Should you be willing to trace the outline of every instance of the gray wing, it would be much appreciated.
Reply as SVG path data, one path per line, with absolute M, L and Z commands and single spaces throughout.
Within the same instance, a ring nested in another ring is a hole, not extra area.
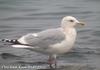
M 35 46 L 42 47 L 46 48 L 47 47 L 50 45 L 57 44 L 55 43 L 59 43 L 64 40 L 65 40 L 65 36 L 61 29 L 59 28 L 55 29 L 51 29 L 40 32 L 35 34 L 33 33 L 28 34 L 24 36 L 24 40 L 27 44 L 35 47 Z

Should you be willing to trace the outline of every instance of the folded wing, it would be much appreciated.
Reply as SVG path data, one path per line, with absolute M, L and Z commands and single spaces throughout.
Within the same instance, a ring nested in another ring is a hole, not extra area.
M 65 41 L 65 36 L 61 29 L 62 28 L 58 28 L 56 29 L 51 29 L 47 30 L 37 33 L 31 33 L 24 36 L 23 36 L 19 39 L 18 40 L 20 43 L 29 45 L 35 47 L 35 46 L 40 47 L 42 47 L 47 48 L 48 46 L 62 42 L 64 39 Z

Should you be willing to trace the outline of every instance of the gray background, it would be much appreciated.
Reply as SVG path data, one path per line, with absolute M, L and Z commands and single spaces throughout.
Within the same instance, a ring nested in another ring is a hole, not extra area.
M 76 43 L 73 50 L 69 54 L 65 54 L 61 56 L 63 57 L 59 57 L 58 62 L 59 64 L 70 63 L 68 64 L 73 63 L 71 64 L 77 63 L 84 64 L 84 63 L 91 67 L 92 67 L 93 70 L 98 69 L 100 68 L 100 0 L 0 0 L 0 38 L 8 38 L 15 39 L 20 37 L 21 36 L 30 32 L 37 32 L 50 28 L 59 27 L 62 17 L 69 15 L 74 16 L 77 18 L 81 21 L 86 22 L 86 26 L 82 28 L 78 28 L 78 35 Z M 28 62 L 41 61 L 45 61 L 47 60 L 47 56 L 42 54 L 36 53 L 28 50 L 22 49 L 17 49 L 9 47 L 6 46 L 8 45 L 2 45 L 4 44 L 0 43 L 0 64 L 5 64 L 9 63 L 22 64 L 18 62 Z

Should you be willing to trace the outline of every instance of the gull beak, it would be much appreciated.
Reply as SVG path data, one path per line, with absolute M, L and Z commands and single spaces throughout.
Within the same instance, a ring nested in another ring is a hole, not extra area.
M 82 26 L 85 26 L 85 24 L 86 23 L 82 22 L 77 23 Z

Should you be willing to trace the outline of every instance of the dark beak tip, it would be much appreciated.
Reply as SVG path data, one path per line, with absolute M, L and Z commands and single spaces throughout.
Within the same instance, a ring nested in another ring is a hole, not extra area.
M 84 25 L 86 24 L 82 24 L 80 25 Z
M 83 26 L 85 26 L 85 23 L 79 23 Z

